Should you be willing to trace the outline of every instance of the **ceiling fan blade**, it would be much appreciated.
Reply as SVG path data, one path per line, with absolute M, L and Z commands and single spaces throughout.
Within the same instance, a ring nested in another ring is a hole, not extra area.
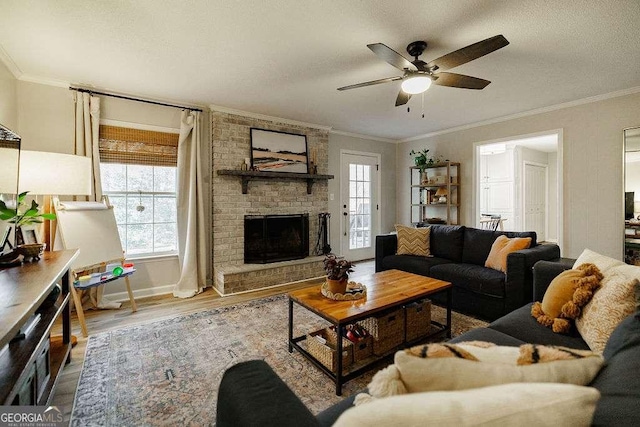
M 404 92 L 401 89 L 397 97 L 395 104 L 396 107 L 399 106 L 406 104 L 410 99 L 412 95 Z
M 483 79 L 465 75 L 446 72 L 436 73 L 433 83 L 437 85 L 460 88 L 481 90 L 491 83 L 490 81 Z
M 426 66 L 435 71 L 436 69 L 442 71 L 450 69 L 479 58 L 492 52 L 508 45 L 509 43 L 505 37 L 501 35 L 497 35 L 452 52 L 429 62 Z
M 391 65 L 397 68 L 402 71 L 406 69 L 414 71 L 418 69 L 411 63 L 411 62 L 395 51 L 387 46 L 381 43 L 376 43 L 367 45 L 368 48 L 374 52 L 377 56 L 385 61 Z
M 402 80 L 403 77 L 399 76 L 395 77 L 391 77 L 372 81 L 365 82 L 338 88 L 337 90 L 341 91 L 346 90 L 358 88 L 368 86 L 380 84 L 393 81 Z

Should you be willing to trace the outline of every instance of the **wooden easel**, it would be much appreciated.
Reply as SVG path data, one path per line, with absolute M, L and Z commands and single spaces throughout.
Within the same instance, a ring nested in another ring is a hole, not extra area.
M 71 267 L 74 277 L 73 285 L 70 290 L 74 301 L 83 336 L 88 336 L 85 318 L 78 290 L 82 290 L 101 285 L 124 277 L 128 295 L 132 306 L 132 312 L 136 312 L 137 308 L 128 277 L 136 270 L 132 268 L 124 271 L 121 275 L 115 276 L 109 272 L 103 271 L 107 264 L 117 262 L 122 266 L 124 262 L 123 251 L 112 206 L 109 203 L 108 198 L 104 198 L 103 202 L 61 202 L 54 200 L 59 234 L 62 245 L 65 249 L 80 248 L 80 253 Z M 97 270 L 89 279 L 79 280 L 86 270 Z

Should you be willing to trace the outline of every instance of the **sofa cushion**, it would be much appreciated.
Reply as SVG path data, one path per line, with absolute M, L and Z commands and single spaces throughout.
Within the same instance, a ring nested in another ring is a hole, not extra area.
M 589 424 L 599 395 L 598 391 L 589 387 L 561 384 L 508 384 L 461 391 L 446 391 L 419 393 L 390 397 L 357 406 L 348 410 L 337 420 L 335 427 L 416 426 L 430 425 L 437 426 L 485 425 L 516 426 L 581 426 Z
M 427 257 L 431 255 L 430 250 L 430 227 L 418 228 L 409 227 L 398 224 L 395 225 L 397 233 L 397 246 L 396 255 L 414 255 Z
M 605 365 L 590 385 L 601 391 L 601 398 L 597 405 L 593 420 L 593 425 L 640 426 L 640 375 L 637 374 L 640 370 L 640 311 L 627 317 L 615 330 L 610 338 L 605 349 L 604 354 L 606 361 Z
M 430 248 L 432 256 L 448 259 L 454 262 L 459 262 L 462 260 L 463 244 L 464 234 L 466 227 L 462 226 L 444 225 L 431 225 L 431 237 Z
M 430 276 L 434 278 L 451 282 L 456 286 L 462 288 L 478 293 L 484 294 L 501 298 L 505 296 L 505 274 L 499 271 L 472 264 L 458 263 L 434 265 L 430 270 Z
M 510 238 L 515 237 L 531 237 L 531 242 L 529 247 L 533 247 L 537 245 L 536 236 L 536 232 L 507 232 L 486 230 L 471 228 L 465 228 L 464 233 L 464 241 L 461 262 L 468 263 L 484 266 L 494 242 L 499 235 L 504 235 Z
M 565 335 L 554 333 L 552 330 L 541 325 L 531 316 L 531 303 L 502 317 L 491 323 L 488 327 L 528 343 L 561 346 L 572 348 L 589 350 L 589 346 L 584 341 L 574 328 L 570 333 Z
M 446 259 L 435 257 L 426 257 L 411 255 L 391 255 L 383 258 L 382 265 L 384 270 L 396 269 L 411 273 L 417 274 L 425 276 L 429 276 L 430 270 L 434 265 L 446 264 L 452 262 Z
M 477 328 L 471 330 L 448 341 L 451 343 L 456 343 L 468 341 L 485 341 L 494 343 L 503 346 L 519 346 L 525 342 L 490 328 Z

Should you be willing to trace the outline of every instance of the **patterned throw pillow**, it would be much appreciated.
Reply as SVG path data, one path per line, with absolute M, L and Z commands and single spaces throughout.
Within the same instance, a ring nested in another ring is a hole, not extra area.
M 602 353 L 609 338 L 614 329 L 629 315 L 635 311 L 636 305 L 636 289 L 639 285 L 640 273 L 640 267 L 625 264 L 621 261 L 585 249 L 574 265 L 585 262 L 593 263 L 599 268 L 604 276 L 599 290 L 595 292 L 592 299 L 582 310 L 582 315 L 576 319 L 576 328 L 592 351 Z
M 560 347 L 525 344 L 518 347 L 497 345 L 480 341 L 453 343 L 436 343 L 416 346 L 396 353 L 393 364 L 375 374 L 368 386 L 369 395 L 362 393 L 356 396 L 355 405 L 366 403 L 372 399 L 417 392 L 459 390 L 517 382 L 552 382 L 582 385 L 588 385 L 599 371 L 604 361 L 602 357 L 594 352 Z
M 419 228 L 414 228 L 396 224 L 395 226 L 397 233 L 397 255 L 404 255 L 431 256 L 430 249 L 430 235 L 431 227 Z

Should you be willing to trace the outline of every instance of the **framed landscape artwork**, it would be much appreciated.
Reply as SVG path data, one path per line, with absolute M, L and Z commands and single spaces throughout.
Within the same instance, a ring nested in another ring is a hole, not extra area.
M 264 130 L 264 129 L 251 128 L 251 165 L 254 170 L 266 172 L 277 172 L 308 173 L 307 140 L 305 135 L 294 134 L 290 133 Z

